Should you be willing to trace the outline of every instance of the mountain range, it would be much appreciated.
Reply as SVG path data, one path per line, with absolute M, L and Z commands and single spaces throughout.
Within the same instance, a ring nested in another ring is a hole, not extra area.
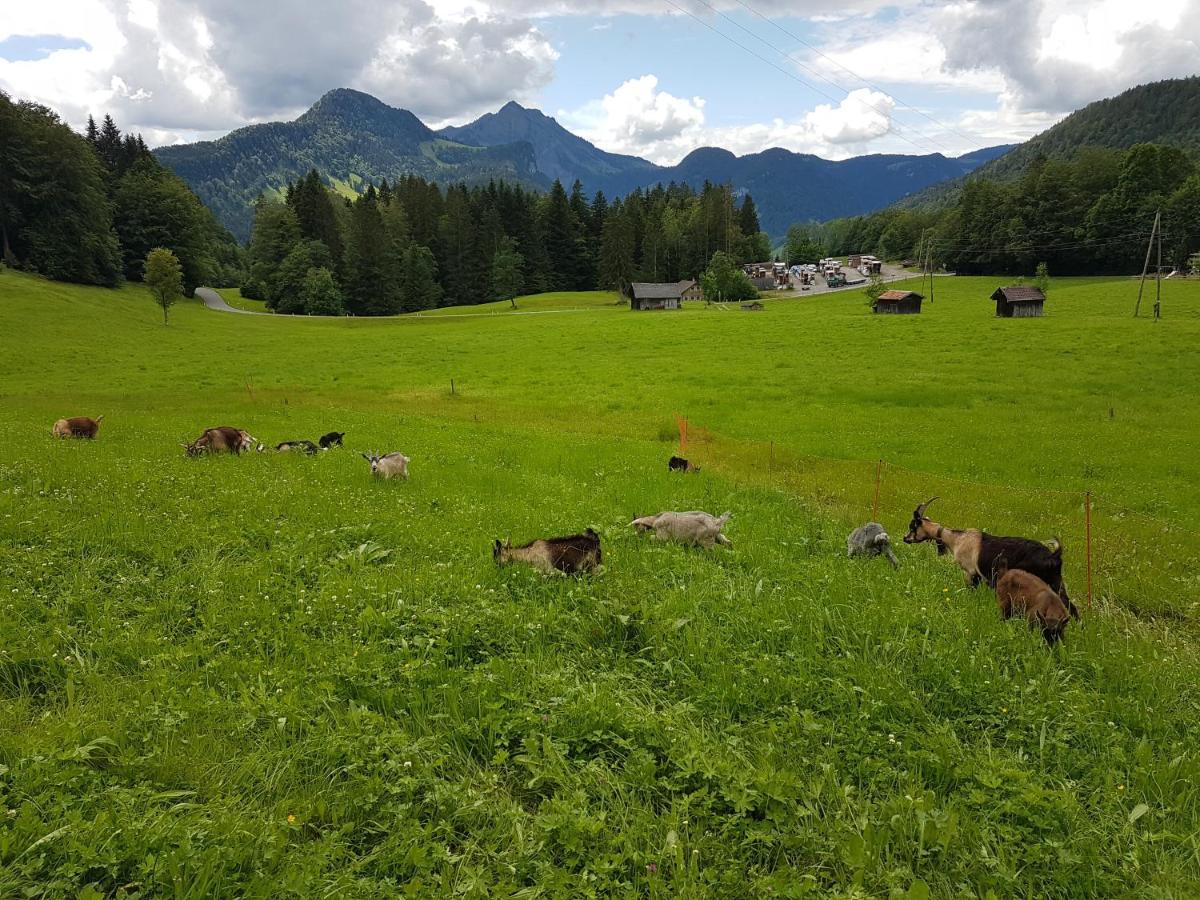
M 1004 154 L 1011 146 L 990 147 L 956 158 L 940 155 L 871 155 L 836 161 L 776 148 L 740 157 L 719 148 L 698 148 L 674 166 L 660 166 L 641 158 L 604 151 L 560 125 L 554 118 L 513 102 L 466 125 L 433 131 L 408 110 L 391 107 L 367 94 L 345 88 L 328 92 L 296 120 L 246 126 L 217 140 L 155 149 L 159 161 L 182 177 L 235 235 L 244 240 L 249 236 L 255 199 L 262 193 L 273 194 L 314 167 L 336 188 L 348 194 L 362 190 L 366 183 L 412 174 L 441 183 L 481 183 L 501 179 L 544 190 L 557 179 L 568 185 L 578 179 L 589 194 L 600 190 L 612 198 L 639 188 L 674 181 L 700 187 L 705 181 L 731 184 L 736 192 L 753 194 L 764 230 L 779 238 L 793 222 L 819 220 L 870 212 L 928 187 L 963 175 Z

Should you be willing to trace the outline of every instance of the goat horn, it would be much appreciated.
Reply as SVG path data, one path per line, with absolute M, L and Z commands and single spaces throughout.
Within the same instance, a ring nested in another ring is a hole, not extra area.
M 934 496 L 928 500 L 923 503 L 919 504 L 918 509 L 918 515 L 923 516 L 928 506 L 940 497 Z

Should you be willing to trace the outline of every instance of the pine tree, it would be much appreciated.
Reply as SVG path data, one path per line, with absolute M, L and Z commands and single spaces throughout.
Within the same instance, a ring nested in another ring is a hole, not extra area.
M 392 315 L 401 311 L 401 289 L 396 282 L 394 268 L 388 264 L 388 241 L 378 207 L 376 190 L 370 185 L 366 192 L 355 200 L 351 211 L 346 246 L 346 276 L 344 292 L 347 309 L 354 315 Z
M 635 260 L 634 256 L 636 248 L 632 224 L 625 210 L 621 205 L 614 203 L 609 209 L 603 229 L 600 276 L 601 287 L 617 291 L 624 296 L 629 296 L 630 286 L 634 279 Z
M 440 304 L 442 297 L 442 290 L 437 278 L 437 264 L 433 253 L 426 247 L 412 243 L 404 253 L 402 275 L 403 311 L 421 311 L 435 308 Z
M 548 289 L 554 291 L 564 291 L 579 290 L 586 286 L 586 269 L 583 264 L 584 248 L 581 225 L 571 211 L 570 202 L 560 181 L 556 180 L 541 205 L 541 220 L 545 251 L 548 257 L 550 281 Z
M 295 212 L 301 234 L 305 239 L 321 241 L 328 249 L 332 257 L 334 271 L 341 271 L 344 254 L 343 242 L 333 204 L 319 174 L 312 168 L 305 177 L 299 180 L 289 193 L 288 205 Z

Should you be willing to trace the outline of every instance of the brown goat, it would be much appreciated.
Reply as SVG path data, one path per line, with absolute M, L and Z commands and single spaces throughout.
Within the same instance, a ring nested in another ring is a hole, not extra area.
M 527 563 L 544 574 L 578 574 L 592 571 L 602 563 L 600 538 L 593 529 L 589 528 L 583 533 L 560 538 L 539 539 L 518 547 L 513 547 L 510 541 L 495 540 L 493 547 L 493 559 L 498 566 L 504 566 L 516 561 Z
M 194 457 L 206 453 L 218 453 L 225 452 L 236 454 L 254 448 L 258 441 L 246 431 L 226 426 L 206 429 L 194 442 L 182 444 L 188 456 Z
M 1067 607 L 1060 596 L 1052 590 L 1046 582 L 1034 575 L 1021 569 L 1007 569 L 996 584 L 997 604 L 1003 618 L 1007 619 L 1020 615 L 1024 616 L 1031 627 L 1039 628 L 1048 644 L 1053 645 L 1062 638 L 1070 618 Z
M 97 435 L 104 416 L 102 415 L 94 419 L 84 416 L 59 419 L 55 423 L 52 429 L 52 436 L 60 438 L 73 438 L 94 439 Z

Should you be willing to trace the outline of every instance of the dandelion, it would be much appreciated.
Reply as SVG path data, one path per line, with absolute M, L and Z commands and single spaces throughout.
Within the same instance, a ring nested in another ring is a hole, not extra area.
M 1125 789 L 1125 785 L 1121 784 L 1117 787 L 1118 791 L 1124 791 Z
M 287 821 L 289 825 L 294 825 L 296 822 L 296 816 L 293 814 L 289 814 L 287 817 Z

